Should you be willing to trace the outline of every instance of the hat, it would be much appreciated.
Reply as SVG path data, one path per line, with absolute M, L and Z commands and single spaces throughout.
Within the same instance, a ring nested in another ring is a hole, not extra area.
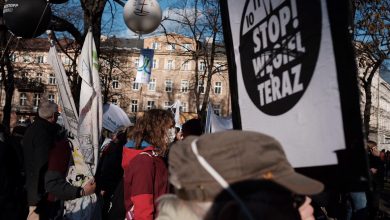
M 198 154 L 205 159 L 210 166 L 230 184 L 239 181 L 254 179 L 263 179 L 272 181 L 297 194 L 306 195 L 311 195 L 316 194 L 322 191 L 324 187 L 322 183 L 295 172 L 286 157 L 280 143 L 270 136 L 255 132 L 233 130 L 203 135 L 199 137 L 195 136 L 190 136 L 180 142 L 178 142 L 171 147 L 169 155 L 169 161 L 170 181 L 175 187 L 180 198 L 188 200 L 207 201 L 211 201 L 223 188 L 200 163 L 192 149 L 190 144 L 195 143 L 197 147 Z

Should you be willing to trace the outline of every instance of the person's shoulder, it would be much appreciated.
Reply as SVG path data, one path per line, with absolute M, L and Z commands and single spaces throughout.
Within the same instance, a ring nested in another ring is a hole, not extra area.
M 141 152 L 137 155 L 136 155 L 134 159 L 147 161 L 153 160 L 155 156 L 154 156 L 152 151 L 143 151 Z
M 154 157 L 152 153 L 153 152 L 146 151 L 142 151 L 133 158 L 130 163 L 133 164 L 130 166 L 140 166 L 144 168 L 150 166 L 152 166 L 154 162 Z

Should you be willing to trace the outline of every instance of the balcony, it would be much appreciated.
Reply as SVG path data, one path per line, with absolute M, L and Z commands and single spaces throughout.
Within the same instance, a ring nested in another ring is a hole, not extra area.
M 16 78 L 15 81 L 15 85 L 19 92 L 27 92 L 42 93 L 44 92 L 45 86 L 42 82 L 40 82 L 36 79 L 29 79 L 25 77 L 23 78 Z
M 18 105 L 14 105 L 12 108 L 12 110 L 16 112 L 19 115 L 35 115 L 37 113 L 38 107 L 29 105 L 22 106 Z

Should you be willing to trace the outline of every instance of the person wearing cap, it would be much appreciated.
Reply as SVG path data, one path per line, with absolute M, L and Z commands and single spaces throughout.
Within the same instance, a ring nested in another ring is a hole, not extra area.
M 164 196 L 159 199 L 159 213 L 158 220 L 179 219 L 206 219 L 210 216 L 218 215 L 212 207 L 218 202 L 216 198 L 225 191 L 236 201 L 240 210 L 247 219 L 254 219 L 257 214 L 253 213 L 253 209 L 248 208 L 240 191 L 231 186 L 244 181 L 260 180 L 274 184 L 271 188 L 276 192 L 288 191 L 284 196 L 300 195 L 302 199 L 301 203 L 292 202 L 290 206 L 297 205 L 296 210 L 301 219 L 313 219 L 313 209 L 310 205 L 310 199 L 305 195 L 313 195 L 321 192 L 324 187 L 322 183 L 295 172 L 288 161 L 282 148 L 278 141 L 271 137 L 260 133 L 245 131 L 228 131 L 203 135 L 199 137 L 191 136 L 173 145 L 170 150 L 169 159 L 170 183 L 175 187 L 175 195 Z M 237 189 L 244 188 L 248 185 L 243 185 Z M 292 215 L 290 219 L 295 219 Z
M 70 147 L 66 135 L 66 131 L 60 129 L 60 125 L 56 124 L 59 114 L 58 109 L 58 105 L 49 101 L 42 101 L 38 109 L 38 116 L 31 125 L 27 129 L 22 140 L 22 147 L 26 177 L 27 202 L 29 207 L 28 220 L 43 219 L 48 219 L 62 213 L 57 213 L 61 208 L 61 200 L 66 200 L 78 198 L 82 196 L 92 194 L 95 189 L 95 184 L 91 182 L 85 184 L 83 188 L 73 186 L 65 180 L 65 177 L 70 157 Z
M 169 186 L 168 179 L 168 170 L 164 158 L 170 143 L 170 135 L 175 123 L 172 113 L 166 110 L 156 109 L 152 109 L 144 113 L 143 117 L 138 119 L 131 133 L 130 139 L 123 149 L 122 166 L 124 170 L 123 180 L 124 190 L 124 199 L 126 214 L 126 219 L 147 220 L 151 220 L 155 218 L 157 214 L 155 200 L 162 195 L 168 193 Z

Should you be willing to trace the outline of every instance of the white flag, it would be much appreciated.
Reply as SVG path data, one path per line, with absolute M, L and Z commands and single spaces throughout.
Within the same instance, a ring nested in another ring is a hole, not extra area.
M 60 105 L 62 110 L 61 113 L 63 120 L 64 126 L 67 130 L 70 137 L 69 139 L 71 143 L 72 147 L 72 154 L 75 166 L 77 171 L 77 175 L 81 174 L 87 177 L 93 177 L 92 172 L 86 164 L 82 155 L 80 151 L 80 144 L 78 138 L 77 132 L 78 126 L 78 116 L 73 97 L 69 86 L 68 79 L 66 74 L 65 69 L 57 52 L 55 47 L 51 46 L 49 51 L 48 60 L 54 71 L 58 88 L 60 101 L 59 105 Z M 83 182 L 78 183 L 81 185 Z
M 93 178 L 91 167 L 85 163 L 84 157 L 80 150 L 80 144 L 77 133 L 78 123 L 78 116 L 77 112 L 64 67 L 59 56 L 58 55 L 55 47 L 51 46 L 48 57 L 48 61 L 54 70 L 60 99 L 60 105 L 62 109 L 62 116 L 65 127 L 69 133 L 69 140 L 72 146 L 72 153 L 74 165 L 69 168 L 67 179 L 68 182 L 75 186 L 82 186 L 92 178 Z M 98 219 L 100 216 L 96 216 L 97 198 L 95 194 L 90 196 L 84 197 L 78 199 L 65 201 L 64 216 L 68 219 Z
M 94 173 L 97 170 L 99 142 L 102 125 L 102 104 L 100 80 L 98 72 L 98 57 L 95 44 L 91 30 L 89 31 L 85 39 L 81 53 L 78 68 L 79 74 L 82 79 L 80 95 L 79 110 L 79 117 L 78 134 L 82 152 L 87 163 L 91 164 Z
M 206 116 L 204 132 L 205 134 L 210 133 L 211 133 L 211 117 L 213 113 L 213 109 L 210 103 L 208 103 Z
M 175 126 L 176 127 L 177 127 L 181 128 L 180 119 L 181 104 L 180 100 L 177 100 L 173 105 L 169 107 L 174 114 Z
M 205 126 L 205 133 L 213 133 L 221 131 L 229 130 L 233 129 L 233 125 L 231 116 L 226 117 L 222 117 L 215 114 L 212 106 L 210 102 L 207 107 L 207 112 Z

